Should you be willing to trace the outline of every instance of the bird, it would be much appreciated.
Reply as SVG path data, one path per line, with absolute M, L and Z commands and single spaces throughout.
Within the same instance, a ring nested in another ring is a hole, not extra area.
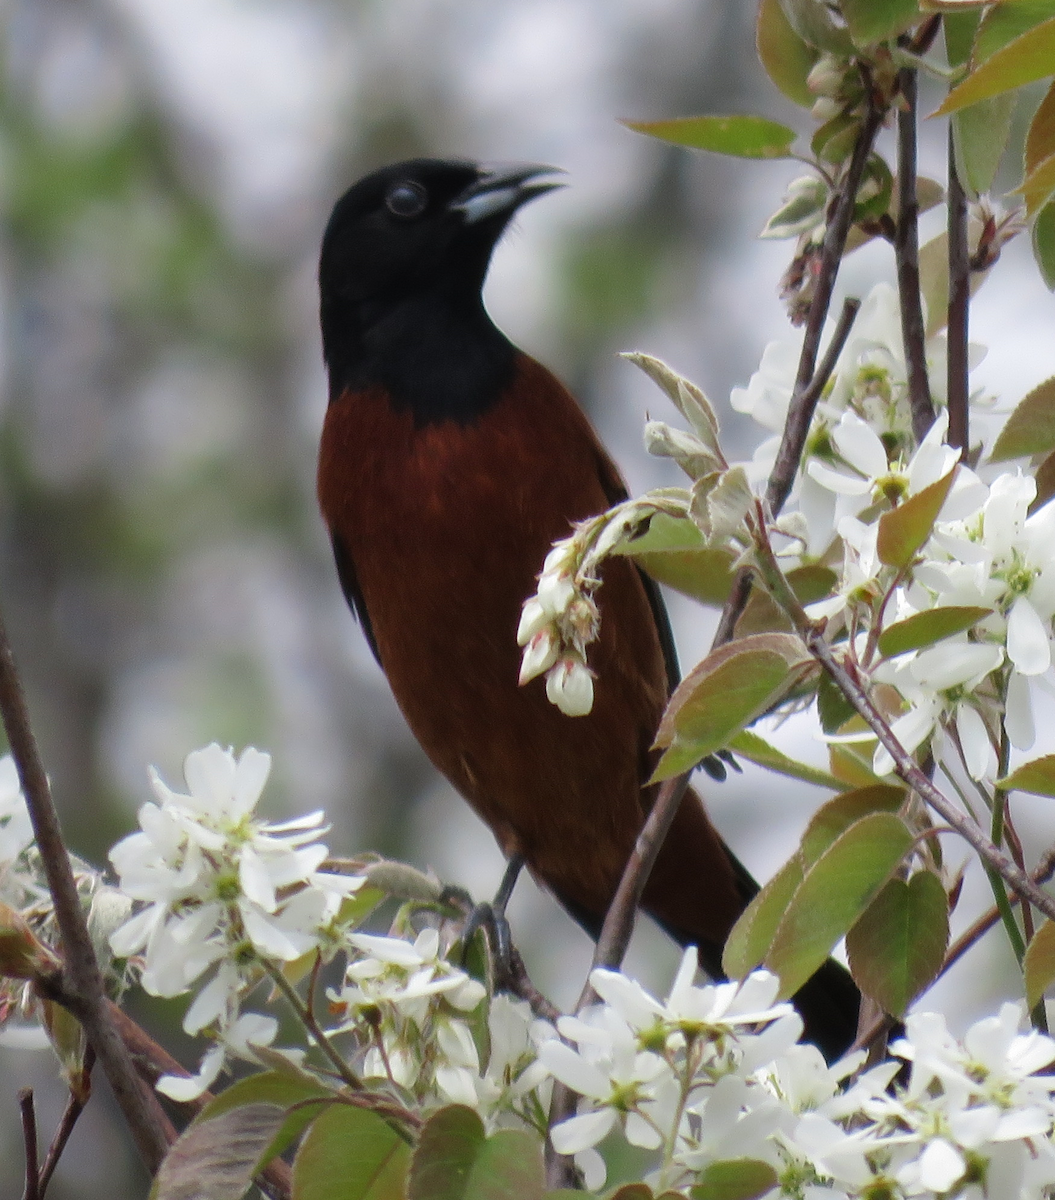
M 553 167 L 420 158 L 388 165 L 360 179 L 337 202 L 324 232 L 319 263 L 320 321 L 329 395 L 318 460 L 317 490 L 342 589 L 406 719 L 427 756 L 490 828 L 508 861 L 521 862 L 595 940 L 657 788 L 647 783 L 656 763 L 655 732 L 679 673 L 670 624 L 657 585 L 627 557 L 611 558 L 602 571 L 599 638 L 589 649 L 595 701 L 588 715 L 568 716 L 548 701 L 541 677 L 519 686 L 518 621 L 552 542 L 567 536 L 575 524 L 627 498 L 626 484 L 576 401 L 554 374 L 510 342 L 489 317 L 481 294 L 495 245 L 522 206 L 561 185 Z M 688 790 L 642 894 L 641 906 L 680 944 L 696 946 L 704 970 L 721 980 L 724 940 L 759 886 L 716 832 L 696 791 Z M 829 959 L 795 997 L 809 1039 L 831 1060 L 843 1053 L 856 1036 L 860 995 L 844 967 Z

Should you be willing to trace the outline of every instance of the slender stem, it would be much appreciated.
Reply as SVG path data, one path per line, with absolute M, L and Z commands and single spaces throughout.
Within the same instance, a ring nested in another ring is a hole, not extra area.
M 18 1096 L 23 1136 L 25 1163 L 25 1182 L 23 1200 L 41 1200 L 37 1132 L 33 1092 L 31 1088 L 25 1088 L 20 1091 Z
M 39 1192 L 42 1200 L 55 1169 L 91 1093 L 91 1071 L 94 1064 L 95 1055 L 89 1046 L 86 1052 L 80 1080 L 76 1088 L 72 1088 L 58 1126 L 40 1171 Z
M 947 371 L 947 389 L 949 418 L 948 441 L 965 455 L 969 448 L 969 388 L 968 377 L 970 270 L 967 234 L 967 213 L 966 198 L 956 167 L 953 130 L 950 123 L 948 139 L 948 259 L 949 285 Z
M 591 970 L 599 967 L 618 969 L 625 954 L 633 930 L 636 911 L 641 895 L 688 785 L 689 772 L 662 782 L 654 804 L 636 841 L 611 904 L 608 909 L 595 949 Z M 587 982 L 576 1010 L 590 1003 L 595 994 Z
M 781 444 L 767 490 L 766 500 L 774 516 L 780 511 L 789 494 L 799 465 L 819 391 L 808 404 L 800 401 L 814 376 L 821 335 L 830 305 L 835 282 L 850 228 L 857 196 L 869 156 L 884 113 L 871 101 L 859 132 L 852 158 L 838 190 L 824 236 L 814 294 L 805 326 L 795 386 Z
M 920 286 L 918 229 L 917 166 L 917 78 L 915 70 L 905 67 L 898 72 L 898 79 L 903 105 L 898 111 L 897 125 L 898 173 L 897 185 L 898 213 L 895 237 L 895 251 L 903 341 L 905 349 L 909 398 L 913 429 L 917 443 L 923 439 L 935 419 L 926 364 L 925 333 Z
M 94 1048 L 148 1171 L 154 1175 L 169 1145 L 170 1125 L 154 1092 L 138 1076 L 127 1050 L 110 1019 L 103 977 L 92 944 L 48 780 L 31 727 L 26 700 L 4 623 L 0 616 L 0 712 L 26 800 L 61 935 L 69 1011 L 83 1024 L 89 1044 Z
M 348 1065 L 319 1025 L 313 1013 L 309 1011 L 294 988 L 280 970 L 266 961 L 264 965 L 268 975 L 293 1009 L 299 1019 L 323 1053 L 330 1061 L 339 1076 L 350 1089 L 357 1091 L 363 1090 L 363 1083 Z

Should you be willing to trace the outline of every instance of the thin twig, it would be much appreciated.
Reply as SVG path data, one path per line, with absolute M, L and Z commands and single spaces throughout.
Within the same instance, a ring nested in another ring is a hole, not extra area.
M 949 280 L 947 371 L 947 386 L 949 421 L 947 438 L 950 444 L 959 448 L 963 457 L 969 449 L 969 339 L 970 265 L 968 247 L 966 198 L 956 167 L 953 129 L 950 123 L 948 139 L 948 263 Z
M 25 1182 L 23 1200 L 41 1200 L 37 1132 L 33 1092 L 30 1087 L 19 1090 L 18 1097 L 23 1136 L 25 1164 Z
M 167 1150 L 170 1126 L 153 1091 L 143 1083 L 109 1017 L 103 977 L 91 941 L 47 777 L 30 724 L 24 692 L 4 624 L 0 616 L 0 712 L 25 797 L 52 899 L 62 941 L 69 1009 L 83 1026 L 89 1043 L 93 1046 L 148 1171 L 154 1175 Z
M 803 401 L 814 375 L 823 327 L 828 314 L 835 283 L 852 220 L 857 195 L 874 140 L 885 113 L 870 99 L 849 166 L 838 190 L 824 236 L 814 294 L 805 326 L 796 380 L 781 443 L 766 494 L 767 505 L 774 516 L 780 511 L 790 492 L 799 465 L 819 391 L 810 404 Z
M 835 368 L 839 356 L 845 345 L 861 304 L 859 298 L 845 298 L 840 315 L 826 351 L 809 385 L 798 399 L 792 401 L 791 407 L 808 408 L 811 414 Z M 752 574 L 750 568 L 745 567 L 738 571 L 720 617 L 712 643 L 712 650 L 733 640 L 736 623 L 746 607 L 752 585 Z
M 89 1045 L 86 1051 L 80 1079 L 76 1087 L 71 1087 L 67 1103 L 40 1170 L 39 1193 L 42 1200 L 54 1172 L 91 1093 L 91 1073 L 95 1058 L 94 1052 Z
M 898 211 L 895 238 L 895 252 L 903 342 L 905 350 L 909 399 L 913 430 L 917 443 L 922 441 L 935 419 L 926 362 L 926 335 L 920 287 L 918 224 L 919 207 L 917 193 L 917 78 L 915 69 L 905 67 L 899 71 L 898 80 L 903 106 L 898 109 L 897 126 L 898 175 L 897 181 Z

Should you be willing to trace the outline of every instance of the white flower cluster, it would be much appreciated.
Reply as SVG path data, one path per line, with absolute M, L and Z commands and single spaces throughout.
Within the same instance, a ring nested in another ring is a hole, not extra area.
M 360 887 L 364 879 L 319 871 L 329 851 L 317 839 L 324 831 L 321 811 L 283 823 L 265 823 L 252 815 L 270 771 L 270 756 L 250 748 L 239 757 L 215 744 L 189 754 L 185 763 L 186 794 L 171 790 L 152 769 L 150 782 L 157 800 L 144 804 L 138 812 L 140 830 L 119 841 L 110 854 L 123 894 L 143 906 L 111 935 L 110 944 L 115 956 L 135 959 L 143 988 L 154 995 L 175 996 L 188 990 L 209 973 L 183 1020 L 188 1034 L 210 1029 L 216 1039 L 193 1080 L 166 1076 L 159 1087 L 173 1098 L 186 1099 L 204 1091 L 218 1075 L 228 1052 L 251 1058 L 251 1045 L 269 1045 L 278 1027 L 272 1018 L 240 1011 L 242 999 L 260 982 L 264 963 L 291 963 L 319 947 L 345 898 Z
M 548 1101 L 548 1077 L 537 1061 L 536 1045 L 552 1033 L 552 1027 L 534 1018 L 527 1003 L 498 995 L 485 1007 L 486 988 L 448 960 L 438 930 L 427 928 L 412 940 L 355 933 L 348 936 L 348 960 L 342 987 L 329 992 L 330 1010 L 340 1021 L 329 1033 L 337 1044 L 342 1034 L 354 1033 L 358 1042 L 357 1065 L 362 1079 L 373 1086 L 388 1084 L 423 1108 L 457 1102 L 477 1109 L 491 1130 L 508 1124 L 525 1124 L 544 1131 Z
M 981 463 L 976 472 L 958 462 L 958 451 L 943 443 L 947 422 L 943 411 L 917 448 L 911 435 L 907 377 L 895 291 L 881 283 L 868 296 L 815 415 L 793 497 L 805 559 L 830 561 L 841 552 L 841 579 L 832 595 L 807 607 L 809 615 L 850 631 L 850 650 L 874 682 L 895 688 L 901 703 L 888 713 L 895 736 L 909 753 L 927 745 L 940 757 L 946 736 L 974 780 L 995 778 L 1002 722 L 1013 747 L 1026 751 L 1034 744 L 1033 693 L 1037 682 L 1051 683 L 1055 571 L 1050 552 L 1055 536 L 1055 509 L 1049 504 L 1031 513 L 1037 483 L 1018 469 Z M 881 517 L 952 474 L 951 483 L 930 535 L 909 568 L 897 570 L 881 561 L 878 545 Z M 766 349 L 761 367 L 746 389 L 733 390 L 732 404 L 773 431 L 783 428 L 794 375 L 793 347 L 776 344 Z M 969 627 L 885 659 L 877 652 L 883 629 L 921 613 L 948 608 L 984 610 Z M 945 348 L 940 337 L 928 342 L 928 362 L 935 399 L 942 400 Z M 773 437 L 758 450 L 750 469 L 755 476 L 768 474 L 779 439 Z M 889 753 L 877 745 L 872 768 L 882 776 L 894 768 Z
M 594 1146 L 615 1132 L 633 1145 L 657 1151 L 660 1161 L 647 1180 L 657 1189 L 691 1189 L 714 1164 L 752 1161 L 770 1167 L 772 1184 L 765 1196 L 813 1200 L 942 1198 L 1040 1200 L 1055 1183 L 1055 1076 L 1040 1073 L 1055 1060 L 1055 1041 L 1034 1031 L 1020 1034 L 1023 1006 L 1006 1003 L 998 1016 L 977 1022 L 960 1044 L 949 1033 L 942 1017 L 927 1012 L 908 1017 L 906 1035 L 891 1050 L 912 1065 L 907 1084 L 894 1081 L 900 1064 L 891 1061 L 858 1075 L 864 1054 L 854 1054 L 829 1069 L 816 1048 L 797 1044 L 802 1022 L 788 1004 L 774 1004 L 778 983 L 774 976 L 759 971 L 740 983 L 695 986 L 696 953 L 688 950 L 666 1002 L 659 1002 L 623 974 L 596 970 L 590 978 L 603 1002 L 558 1022 L 558 1030 L 576 1049 L 555 1039 L 542 1043 L 538 1057 L 550 1072 L 582 1097 L 579 1113 L 550 1131 L 556 1150 L 576 1154 L 593 1191 L 604 1185 L 604 1163 Z

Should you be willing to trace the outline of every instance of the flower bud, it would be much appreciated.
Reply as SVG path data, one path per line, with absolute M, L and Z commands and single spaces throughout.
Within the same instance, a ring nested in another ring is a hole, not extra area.
M 584 663 L 576 659 L 566 658 L 556 663 L 548 672 L 546 688 L 548 699 L 568 716 L 582 716 L 591 712 L 593 701 L 593 683 L 592 674 Z
M 562 572 L 545 570 L 538 580 L 537 601 L 548 617 L 561 617 L 576 594 L 572 577 Z
M 517 632 L 517 644 L 524 647 L 536 634 L 550 623 L 550 617 L 534 595 L 524 602 Z
M 551 626 L 547 626 L 535 634 L 528 643 L 523 653 L 519 679 L 521 686 L 532 679 L 548 670 L 556 661 L 560 646 L 558 638 Z

